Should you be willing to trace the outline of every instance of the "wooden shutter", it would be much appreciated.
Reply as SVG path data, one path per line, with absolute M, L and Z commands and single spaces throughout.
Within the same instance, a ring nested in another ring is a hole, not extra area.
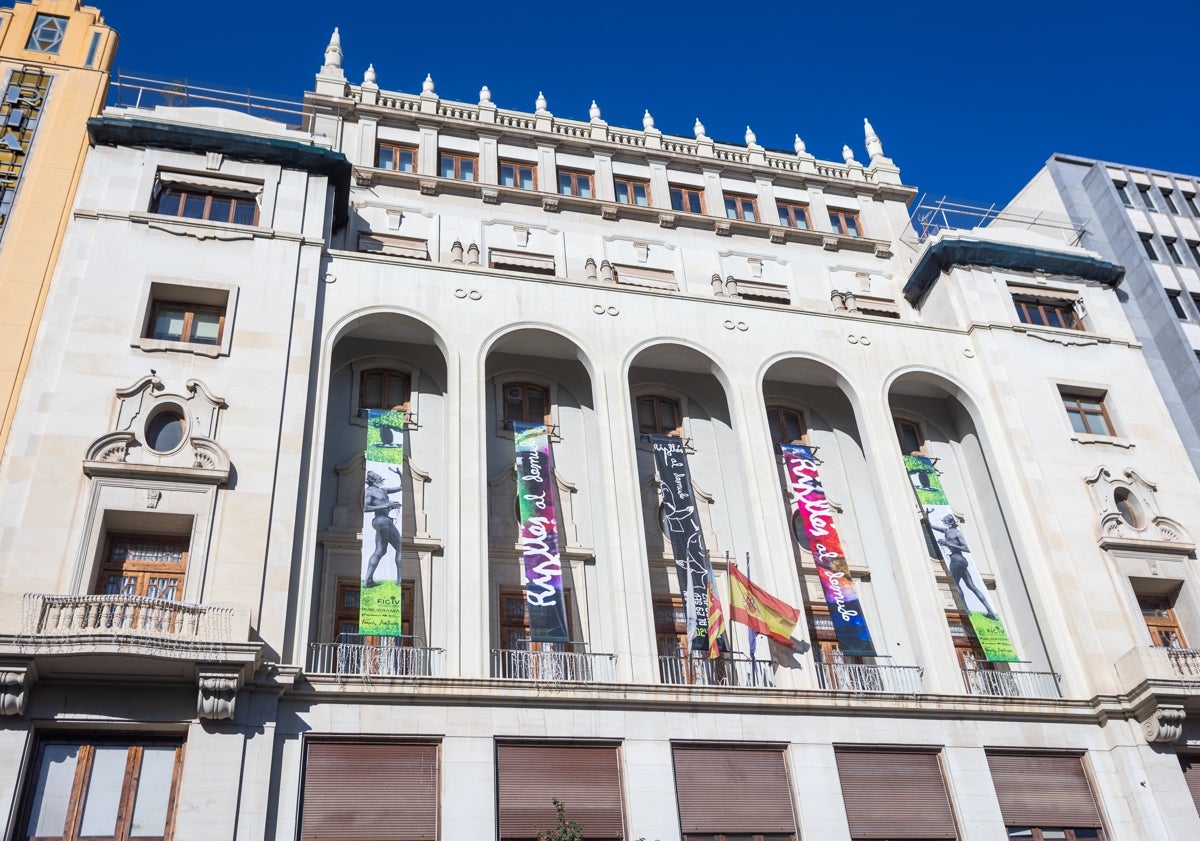
M 1192 756 L 1179 756 L 1181 767 L 1191 796 L 1198 813 L 1200 813 L 1200 757 Z
M 957 831 L 936 752 L 904 750 L 837 750 L 835 754 L 852 839 L 957 839 Z
M 301 827 L 301 841 L 324 841 L 328 839 L 354 839 L 361 841 L 432 841 L 437 837 L 438 775 L 438 746 L 434 744 L 332 741 L 313 741 L 308 744 L 303 793 Z
M 782 749 L 761 749 L 676 747 L 673 752 L 679 811 L 683 833 L 720 834 L 796 833 L 790 790 Z
M 1009 826 L 1030 826 L 1080 828 L 1098 828 L 1102 825 L 1080 756 L 988 753 L 987 757 L 1005 824 Z
M 582 825 L 584 839 L 613 839 L 623 834 L 622 800 L 617 748 L 612 746 L 537 745 L 497 744 L 497 783 L 501 839 L 533 839 L 539 830 L 552 830 L 556 824 L 556 816 L 552 801 L 556 798 L 564 804 L 567 818 Z

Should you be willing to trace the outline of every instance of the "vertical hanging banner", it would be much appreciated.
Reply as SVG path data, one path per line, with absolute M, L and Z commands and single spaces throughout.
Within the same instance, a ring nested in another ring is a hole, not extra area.
M 926 456 L 904 456 L 906 470 L 930 528 L 939 535 L 937 543 L 951 580 L 968 610 L 970 623 L 989 662 L 1016 662 L 1018 657 L 1004 627 L 988 597 L 981 577 L 931 461 Z
M 360 635 L 397 637 L 402 634 L 401 573 L 401 535 L 405 413 L 400 411 L 372 409 L 368 411 L 367 440 L 365 454 L 365 477 L 361 580 L 359 615 L 359 631 Z
M 523 555 L 526 603 L 529 616 L 531 639 L 536 642 L 569 642 L 570 637 L 562 578 L 562 566 L 558 543 L 558 527 L 553 492 L 553 473 L 548 429 L 545 424 L 514 422 L 516 471 L 520 517 L 519 541 Z
M 840 652 L 847 656 L 876 656 L 876 651 L 861 606 L 855 583 L 844 555 L 838 532 L 833 521 L 832 510 L 823 489 L 812 450 L 805 445 L 781 445 L 793 507 L 801 518 L 829 610 Z
M 715 597 L 715 575 L 704 543 L 686 455 L 681 439 L 676 436 L 650 435 L 663 505 L 663 524 L 670 538 L 685 611 L 690 653 L 707 653 L 711 657 L 717 657 L 723 645 L 720 639 L 720 608 Z

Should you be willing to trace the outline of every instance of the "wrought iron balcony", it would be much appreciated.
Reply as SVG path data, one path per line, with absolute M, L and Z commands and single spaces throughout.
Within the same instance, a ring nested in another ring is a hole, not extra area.
M 881 664 L 827 663 L 819 662 L 815 664 L 819 687 L 823 689 L 842 691 L 917 694 L 923 691 L 922 684 L 923 668 L 916 666 Z
M 1033 698 L 1058 698 L 1062 696 L 1057 685 L 1060 677 L 1057 673 L 1019 670 L 1016 664 L 1009 664 L 1009 670 L 1000 670 L 992 668 L 962 668 L 964 682 L 969 693 L 973 695 Z
M 492 676 L 496 678 L 552 682 L 616 682 L 615 654 L 584 653 L 544 650 L 534 651 L 507 649 L 493 649 L 492 654 Z
M 317 643 L 311 644 L 308 673 L 315 675 L 327 675 L 373 677 L 439 677 L 444 674 L 445 649 L 402 644 L 402 638 L 381 638 L 381 643 L 370 644 L 362 642 Z
M 726 686 L 767 688 L 774 687 L 774 671 L 771 665 L 762 661 L 753 660 L 744 655 L 724 654 L 717 658 L 710 658 L 704 654 L 659 655 L 659 670 L 662 683 L 673 685 Z

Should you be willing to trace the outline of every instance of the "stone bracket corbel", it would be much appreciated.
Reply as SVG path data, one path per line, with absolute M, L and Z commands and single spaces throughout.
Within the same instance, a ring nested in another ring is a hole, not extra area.
M 37 677 L 36 668 L 32 663 L 0 665 L 0 716 L 22 716 L 25 712 L 30 690 Z
M 1181 737 L 1186 716 L 1184 708 L 1180 706 L 1156 706 L 1141 722 L 1145 736 L 1148 742 L 1155 743 L 1173 743 Z
M 241 668 L 230 669 L 200 668 L 198 676 L 199 688 L 197 706 L 197 717 L 201 719 L 218 720 L 234 719 L 237 695 L 242 685 L 243 679 Z

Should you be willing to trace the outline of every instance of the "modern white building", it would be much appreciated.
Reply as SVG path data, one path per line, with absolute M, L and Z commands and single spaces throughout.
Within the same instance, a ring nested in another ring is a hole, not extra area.
M 381 89 L 373 68 L 351 85 L 336 32 L 302 113 L 304 129 L 206 107 L 110 108 L 99 119 L 0 473 L 0 796 L 8 838 L 529 840 L 553 825 L 556 798 L 589 839 L 1083 839 L 1183 841 L 1200 837 L 1191 764 L 1200 742 L 1192 720 L 1200 614 L 1194 535 L 1200 532 L 1200 488 L 1120 302 L 1122 268 L 1100 254 L 1038 231 L 992 227 L 913 239 L 907 207 L 914 196 L 868 123 L 865 163 L 764 149 L 748 128 L 744 146 L 661 134 L 648 113 L 641 130 L 555 116 L 540 95 L 532 112 L 441 99 L 427 77 L 419 95 Z M 649 435 L 676 435 L 689 463 L 698 524 L 727 613 L 733 564 L 801 614 L 793 648 L 759 639 L 753 658 L 746 625 L 730 624 L 719 659 L 689 653 L 688 623 Z M 359 637 L 365 443 L 370 409 L 405 410 L 401 537 L 404 637 Z M 532 643 L 521 568 L 513 424 L 548 424 L 570 642 Z M 778 445 L 810 446 L 876 655 L 845 656 Z M 903 457 L 931 464 L 953 514 L 928 518 Z M 993 660 L 974 630 L 999 625 L 1015 661 Z M 942 563 L 938 541 L 970 545 L 958 555 Z
M 1200 471 L 1200 230 L 1200 176 L 1177 174 L 1056 153 L 1012 202 L 1009 210 L 1020 215 L 1049 213 L 1068 218 L 1083 231 L 1082 245 L 1127 268 L 1121 301 L 1193 465 Z

